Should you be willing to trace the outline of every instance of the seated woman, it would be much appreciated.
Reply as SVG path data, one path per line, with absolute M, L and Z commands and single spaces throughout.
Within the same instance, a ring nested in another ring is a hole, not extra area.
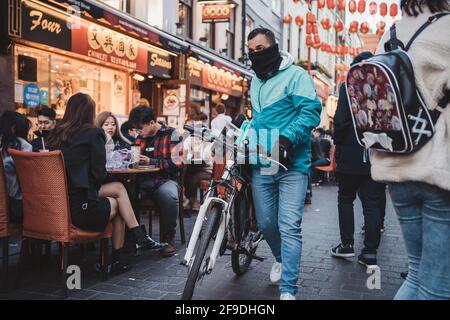
M 27 138 L 28 132 L 31 127 L 31 122 L 24 116 L 16 112 L 9 111 L 5 111 L 0 118 L 0 148 L 3 160 L 3 165 L 5 169 L 7 191 L 8 191 L 10 210 L 10 222 L 15 223 L 22 223 L 23 217 L 22 194 L 16 174 L 14 163 L 12 158 L 6 150 L 9 148 L 25 151 L 32 151 L 32 146 L 28 143 Z
M 99 114 L 96 119 L 96 126 L 103 129 L 105 132 L 107 140 L 112 139 L 114 146 L 114 150 L 127 149 L 131 149 L 131 142 L 121 134 L 121 132 L 119 129 L 119 123 L 115 115 L 110 112 L 106 111 Z
M 106 159 L 105 144 L 106 140 L 104 130 L 94 127 L 95 103 L 90 96 L 82 93 L 76 93 L 68 100 L 67 107 L 63 118 L 49 136 L 48 143 L 51 150 L 60 149 L 63 153 L 68 179 L 69 197 L 71 216 L 73 225 L 84 230 L 102 232 L 111 220 L 113 227 L 112 243 L 113 247 L 111 273 L 115 274 L 128 271 L 130 266 L 120 261 L 120 253 L 124 243 L 125 225 L 129 228 L 134 236 L 137 249 L 148 249 L 157 250 L 165 248 L 168 244 L 156 242 L 143 232 L 137 221 L 125 188 L 121 183 L 115 182 L 103 184 L 107 172 L 105 167 Z

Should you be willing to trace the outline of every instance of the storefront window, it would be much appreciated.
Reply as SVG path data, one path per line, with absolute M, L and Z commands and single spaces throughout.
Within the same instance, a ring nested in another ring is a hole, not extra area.
M 96 112 L 110 111 L 121 116 L 126 113 L 127 73 L 117 70 L 104 67 L 99 64 L 90 62 L 86 60 L 79 60 L 70 57 L 23 46 L 16 46 L 16 57 L 18 61 L 16 69 L 16 85 L 15 100 L 17 109 L 22 113 L 33 116 L 38 106 L 49 106 L 56 110 L 58 119 L 63 117 L 67 102 L 71 95 L 80 92 L 88 94 L 95 100 L 97 108 Z M 27 88 L 35 89 L 34 85 L 38 88 L 39 96 L 33 100 L 33 92 L 28 93 Z

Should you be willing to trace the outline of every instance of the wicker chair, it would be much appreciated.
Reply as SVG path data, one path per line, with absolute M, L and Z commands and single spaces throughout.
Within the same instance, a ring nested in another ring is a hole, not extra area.
M 2 250 L 3 255 L 2 260 L 2 288 L 6 290 L 8 288 L 9 248 L 9 237 L 13 236 L 17 236 L 21 234 L 20 226 L 15 224 L 11 224 L 9 220 L 9 199 L 6 186 L 6 178 L 3 164 L 3 160 L 0 153 L 0 161 L 1 159 L 0 168 L 0 240 L 1 240 L 3 249 Z
M 60 247 L 60 268 L 64 289 L 66 289 L 66 272 L 68 261 L 69 248 L 71 243 L 83 244 L 97 240 L 101 240 L 101 248 L 100 263 L 102 270 L 103 278 L 107 279 L 108 253 L 108 243 L 112 233 L 112 226 L 110 222 L 104 232 L 92 232 L 79 229 L 71 224 L 67 177 L 62 153 L 58 151 L 39 153 L 25 152 L 9 149 L 8 151 L 14 159 L 16 169 L 23 195 L 23 206 L 24 214 L 22 235 L 24 239 L 31 238 L 58 242 Z M 24 241 L 22 241 L 21 255 L 19 259 L 19 280 L 23 262 L 24 246 Z

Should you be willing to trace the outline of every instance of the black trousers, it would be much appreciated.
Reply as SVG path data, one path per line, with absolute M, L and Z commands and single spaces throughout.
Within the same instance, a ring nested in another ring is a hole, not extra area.
M 363 253 L 376 253 L 380 242 L 381 212 L 382 205 L 384 212 L 385 198 L 385 184 L 380 183 L 373 181 L 370 175 L 358 175 L 342 173 L 336 173 L 339 188 L 338 193 L 338 200 L 339 222 L 341 241 L 344 245 L 349 244 L 353 245 L 354 241 L 354 208 L 353 203 L 356 197 L 357 193 L 359 194 L 363 209 L 365 232 L 364 246 Z

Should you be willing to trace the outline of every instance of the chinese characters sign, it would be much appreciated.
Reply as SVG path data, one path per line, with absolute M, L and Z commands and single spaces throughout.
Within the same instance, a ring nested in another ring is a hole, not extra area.
M 83 24 L 80 28 L 72 30 L 73 34 L 72 47 L 72 51 L 105 62 L 107 62 L 146 73 L 147 71 L 147 49 L 139 46 L 139 42 L 135 39 L 95 24 Z

